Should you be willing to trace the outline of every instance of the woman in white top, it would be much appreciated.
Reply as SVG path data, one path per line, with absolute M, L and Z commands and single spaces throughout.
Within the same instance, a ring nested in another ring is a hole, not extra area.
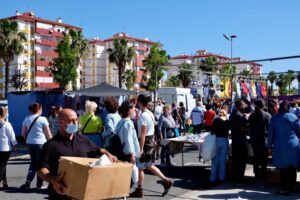
M 6 108 L 5 108 L 1 106 L 0 109 L 0 183 L 2 180 L 3 188 L 7 190 L 8 186 L 6 176 L 6 169 L 7 163 L 11 153 L 12 149 L 14 149 L 17 144 L 14 131 L 11 124 L 10 123 L 5 121 L 5 120 L 7 113 Z
M 146 168 L 156 175 L 162 179 L 163 183 L 164 191 L 162 195 L 165 196 L 173 184 L 172 180 L 164 176 L 164 174 L 153 164 L 154 160 L 154 155 L 155 151 L 154 150 L 155 146 L 154 141 L 154 120 L 155 122 L 154 115 L 147 108 L 148 103 L 151 101 L 151 97 L 143 95 L 139 95 L 137 101 L 139 107 L 142 113 L 139 119 L 138 124 L 139 139 L 140 151 L 140 156 L 137 160 L 137 166 L 139 169 L 139 173 L 138 188 L 134 192 L 130 194 L 130 197 L 138 197 L 142 199 L 143 195 L 144 169 Z
M 31 161 L 27 177 L 26 182 L 25 184 L 21 186 L 21 189 L 29 189 L 32 181 L 33 180 L 37 170 L 38 159 L 40 155 L 43 144 L 48 140 L 52 138 L 51 130 L 50 132 L 49 124 L 46 118 L 42 116 L 40 116 L 42 113 L 42 108 L 40 104 L 36 103 L 31 105 L 28 108 L 29 110 L 32 114 L 24 119 L 22 129 L 22 135 L 26 141 L 31 159 Z M 45 186 L 43 186 L 43 182 L 41 178 L 37 176 L 37 181 L 36 186 L 39 190 L 45 188 Z

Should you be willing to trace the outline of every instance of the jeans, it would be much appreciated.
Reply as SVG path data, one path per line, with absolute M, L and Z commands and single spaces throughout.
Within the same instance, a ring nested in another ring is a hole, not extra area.
M 226 175 L 226 163 L 228 155 L 228 152 L 229 142 L 227 138 L 217 137 L 216 136 L 217 151 L 215 156 L 212 161 L 212 163 L 210 181 L 214 182 L 218 180 L 223 181 L 225 181 Z
M 38 163 L 39 158 L 41 153 L 42 147 L 44 145 L 40 144 L 28 144 L 28 148 L 31 160 L 27 177 L 26 182 L 32 182 L 34 178 L 36 173 L 37 173 Z M 37 187 L 41 187 L 43 183 L 43 181 L 38 175 L 37 177 L 37 181 L 36 185 Z
M 2 181 L 6 181 L 6 169 L 7 163 L 9 159 L 11 152 L 12 151 L 0 151 L 0 182 Z
M 167 165 L 171 165 L 170 156 L 169 150 L 169 146 L 168 145 L 161 148 L 161 163 L 166 163 Z

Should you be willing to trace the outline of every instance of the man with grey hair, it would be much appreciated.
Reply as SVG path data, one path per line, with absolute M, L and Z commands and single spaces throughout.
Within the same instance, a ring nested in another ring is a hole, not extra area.
M 195 108 L 193 109 L 191 113 L 191 117 L 192 121 L 193 129 L 194 134 L 201 133 L 202 123 L 203 125 L 204 112 L 202 108 L 202 102 L 198 101 Z
M 39 160 L 38 169 L 38 174 L 41 178 L 49 183 L 48 191 L 49 193 L 49 200 L 66 200 L 71 199 L 63 194 L 67 186 L 62 182 L 64 174 L 58 174 L 59 160 L 61 156 L 84 157 L 98 157 L 103 154 L 107 155 L 110 160 L 114 162 L 118 159 L 103 148 L 102 150 L 86 137 L 84 135 L 78 134 L 78 120 L 76 112 L 70 109 L 64 109 L 60 111 L 58 116 L 59 122 L 59 130 L 57 135 L 56 135 L 50 140 L 44 144 L 41 155 Z

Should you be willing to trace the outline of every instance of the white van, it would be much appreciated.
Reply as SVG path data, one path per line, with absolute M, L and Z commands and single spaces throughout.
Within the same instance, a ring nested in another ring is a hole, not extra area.
M 169 87 L 161 87 L 163 88 L 159 88 L 157 92 L 159 97 L 163 100 L 167 102 L 165 103 L 171 104 L 175 102 L 177 105 L 178 106 L 180 102 L 184 102 L 183 103 L 186 109 L 186 115 L 189 116 L 190 116 L 192 109 L 195 108 L 196 104 L 196 101 L 192 94 L 190 93 L 190 89 L 188 88 Z

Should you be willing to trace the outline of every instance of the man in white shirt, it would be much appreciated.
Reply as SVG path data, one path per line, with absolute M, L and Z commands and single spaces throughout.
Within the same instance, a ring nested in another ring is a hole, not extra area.
M 201 133 L 201 130 L 204 116 L 204 112 L 202 108 L 202 103 L 199 101 L 196 106 L 192 111 L 191 113 L 191 117 L 192 121 L 194 134 L 199 133 L 197 134 Z
M 157 121 L 159 119 L 163 112 L 163 107 L 162 109 L 161 101 L 157 101 L 157 104 L 154 111 L 154 115 Z

